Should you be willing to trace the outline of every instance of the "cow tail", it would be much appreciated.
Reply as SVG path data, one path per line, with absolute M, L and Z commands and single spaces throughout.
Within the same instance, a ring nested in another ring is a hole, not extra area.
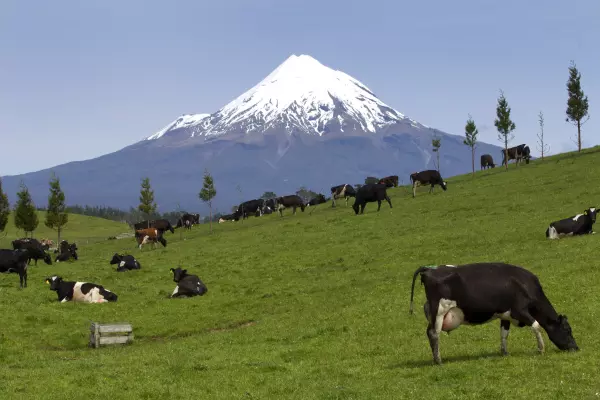
M 414 289 L 415 283 L 417 276 L 421 274 L 427 270 L 432 267 L 422 266 L 417 269 L 414 274 L 413 277 L 411 289 L 410 306 L 410 314 L 413 314 L 413 305 Z

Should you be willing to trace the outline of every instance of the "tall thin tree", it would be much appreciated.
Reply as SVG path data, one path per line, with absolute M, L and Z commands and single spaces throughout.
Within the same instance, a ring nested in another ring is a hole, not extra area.
M 504 145 L 504 158 L 507 171 L 508 169 L 508 142 L 514 138 L 513 132 L 516 128 L 516 124 L 510 119 L 511 108 L 510 108 L 502 90 L 498 99 L 496 111 L 497 117 L 494 123 L 499 133 L 498 138 Z
M 543 112 L 541 110 L 538 116 L 538 120 L 540 128 L 540 132 L 537 134 L 538 142 L 538 149 L 541 153 L 541 159 L 543 160 L 545 155 L 549 150 L 549 146 L 545 143 L 544 136 L 544 124 L 545 124 Z
M 589 120 L 588 109 L 589 107 L 588 98 L 584 93 L 581 87 L 581 75 L 573 61 L 572 60 L 569 69 L 569 78 L 567 82 L 568 97 L 566 113 L 567 115 L 566 121 L 571 123 L 577 126 L 577 140 L 578 150 L 580 153 L 582 148 L 581 131 L 581 126 Z M 588 117 L 585 121 L 583 120 L 586 116 Z
M 436 153 L 437 161 L 436 169 L 437 169 L 439 173 L 440 169 L 440 152 L 439 152 L 441 145 L 441 138 L 437 137 L 433 137 L 435 138 L 432 138 L 432 151 Z
M 209 215 L 210 227 L 210 231 L 212 234 L 212 200 L 216 195 L 216 190 L 214 186 L 214 181 L 208 170 L 205 170 L 203 181 L 203 186 L 199 194 L 199 198 L 204 202 L 208 203 L 209 207 L 210 217 Z
M 150 215 L 156 212 L 157 205 L 154 201 L 154 192 L 151 187 L 149 178 L 147 177 L 142 180 L 139 201 L 138 210 L 145 214 L 148 222 L 148 229 L 150 224 Z
M 3 192 L 2 185 L 2 181 L 0 177 L 0 232 L 4 231 L 7 225 L 10 212 L 10 207 L 7 195 Z
M 18 199 L 15 208 L 15 215 L 14 219 L 15 225 L 18 229 L 23 229 L 27 238 L 27 234 L 32 234 L 38 226 L 39 222 L 35 206 L 30 195 L 28 188 L 22 181 L 21 184 L 21 189 L 17 194 Z
M 472 174 L 474 177 L 475 169 L 475 151 L 477 140 L 478 130 L 473 119 L 469 113 L 467 122 L 465 128 L 465 138 L 463 143 L 471 148 L 472 164 Z
M 57 231 L 58 238 L 57 243 L 60 243 L 61 239 L 61 233 L 64 227 L 68 222 L 68 215 L 66 211 L 65 195 L 61 188 L 59 178 L 54 174 L 49 183 L 50 187 L 50 192 L 48 198 L 48 206 L 46 214 L 45 223 L 47 227 Z

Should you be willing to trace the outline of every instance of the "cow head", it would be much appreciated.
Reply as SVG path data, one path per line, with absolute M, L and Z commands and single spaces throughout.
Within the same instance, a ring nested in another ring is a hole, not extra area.
M 355 215 L 358 215 L 359 211 L 359 207 L 357 202 L 355 202 L 352 207 L 355 212 Z
M 596 221 L 596 215 L 598 211 L 597 208 L 593 207 L 590 207 L 590 208 L 584 211 L 584 214 L 590 217 L 592 221 L 592 223 L 595 223 Z
M 441 185 L 440 185 L 445 192 L 447 189 L 447 183 L 444 181 L 442 181 Z
M 166 223 L 168 224 L 167 229 L 172 233 L 174 233 L 175 232 L 173 227 L 170 222 Z
M 549 338 L 560 350 L 567 351 L 575 351 L 579 350 L 575 340 L 572 334 L 572 330 L 566 316 L 564 315 L 559 315 L 557 320 L 550 323 L 546 329 Z
M 52 264 L 51 255 L 45 252 L 44 251 L 44 255 L 43 259 L 44 261 L 47 265 L 51 265 Z
M 111 265 L 117 264 L 121 262 L 123 257 L 124 256 L 117 253 L 116 252 L 113 256 L 112 260 L 110 262 Z
M 62 277 L 58 276 L 53 276 L 51 277 L 46 277 L 45 279 L 45 283 L 50 285 L 50 290 L 56 291 L 59 289 L 60 285 L 60 284 L 63 280 Z
M 188 270 L 184 269 L 183 270 L 179 267 L 175 269 L 171 268 L 170 270 L 173 274 L 173 278 L 174 282 L 178 282 L 182 279 L 184 278 L 187 273 L 187 271 Z

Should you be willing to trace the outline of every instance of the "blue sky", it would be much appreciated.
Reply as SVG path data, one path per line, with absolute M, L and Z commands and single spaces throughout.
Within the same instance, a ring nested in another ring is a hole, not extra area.
M 88 159 L 117 150 L 153 134 L 183 113 L 213 112 L 260 81 L 291 54 L 309 54 L 327 66 L 344 71 L 367 85 L 382 101 L 419 122 L 450 133 L 462 134 L 469 113 L 475 118 L 483 141 L 499 144 L 493 122 L 499 89 L 504 89 L 517 127 L 513 144 L 529 143 L 534 152 L 540 109 L 545 113 L 547 141 L 553 153 L 574 149 L 575 127 L 565 122 L 566 86 L 569 62 L 574 59 L 582 74 L 582 86 L 589 98 L 591 118 L 583 129 L 584 147 L 600 144 L 600 77 L 600 55 L 597 44 L 600 39 L 600 0 L 524 0 L 398 1 L 231 0 L 208 1 L 101 0 L 92 1 L 70 0 L 52 1 L 4 0 L 0 8 L 0 143 L 0 176 L 39 170 L 70 161 Z

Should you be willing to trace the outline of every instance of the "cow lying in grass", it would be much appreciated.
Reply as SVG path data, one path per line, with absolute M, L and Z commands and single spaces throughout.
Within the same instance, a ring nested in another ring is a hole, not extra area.
M 420 267 L 414 273 L 411 291 L 410 312 L 413 313 L 413 300 L 415 279 L 420 275 L 424 285 L 427 300 L 424 305 L 425 315 L 428 321 L 427 334 L 435 363 L 441 364 L 439 345 L 439 335 L 441 331 L 449 332 L 463 325 L 480 325 L 500 318 L 501 338 L 501 354 L 507 355 L 507 339 L 511 323 L 519 327 L 530 326 L 536 338 L 539 352 L 545 351 L 541 328 L 546 331 L 551 341 L 561 350 L 570 350 L 574 351 L 579 349 L 576 343 L 566 316 L 558 314 L 546 296 L 538 279 L 534 274 L 521 267 L 502 263 L 479 263 L 455 267 L 446 265 L 434 267 Z
M 170 270 L 173 274 L 173 279 L 177 284 L 177 285 L 172 294 L 171 297 L 182 297 L 201 296 L 207 293 L 207 288 L 197 275 L 188 274 L 186 269 L 177 268 L 175 269 L 171 268 Z
M 69 261 L 72 257 L 72 259 L 77 260 L 78 259 L 77 250 L 78 250 L 76 244 L 74 243 L 69 244 L 66 240 L 60 241 L 59 249 L 54 253 L 58 252 L 58 256 L 56 257 L 55 262 L 64 262 Z
M 91 303 L 116 302 L 118 297 L 117 295 L 106 289 L 102 286 L 93 283 L 83 282 L 64 281 L 59 275 L 45 278 L 45 282 L 50 285 L 50 290 L 56 291 L 58 296 L 58 300 L 62 303 L 69 301 Z
M 589 209 L 585 210 L 583 214 L 579 214 L 568 218 L 553 222 L 549 226 L 546 231 L 546 237 L 550 239 L 558 239 L 562 236 L 566 236 L 590 234 L 594 234 L 593 229 L 593 225 L 596 221 L 597 208 L 591 206 Z
M 116 271 L 121 272 L 137 269 L 141 269 L 141 264 L 131 255 L 121 255 L 116 252 L 110 262 L 111 266 L 112 265 L 118 264 Z

